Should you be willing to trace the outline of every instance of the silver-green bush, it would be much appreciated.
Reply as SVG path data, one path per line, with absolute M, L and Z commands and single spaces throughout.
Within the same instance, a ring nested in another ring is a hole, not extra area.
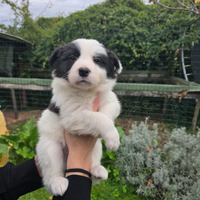
M 185 128 L 175 129 L 173 130 L 168 142 L 164 146 L 162 150 L 157 146 L 158 133 L 157 124 L 154 124 L 151 130 L 143 122 L 139 125 L 136 124 L 132 125 L 129 136 L 124 135 L 122 138 L 120 147 L 116 154 L 117 156 L 117 160 L 116 167 L 120 169 L 121 177 L 122 182 L 138 186 L 138 193 L 161 200 L 196 200 L 200 199 L 200 132 L 195 136 L 187 134 Z

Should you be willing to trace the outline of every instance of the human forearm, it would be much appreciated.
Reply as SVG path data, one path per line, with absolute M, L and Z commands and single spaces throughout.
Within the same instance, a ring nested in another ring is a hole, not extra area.
M 90 200 L 90 196 L 92 183 L 91 179 L 83 176 L 75 175 L 71 175 L 67 177 L 69 181 L 69 185 L 67 190 L 64 194 L 63 196 L 55 196 L 54 195 L 53 200 L 86 200 Z
M 35 190 L 40 188 L 43 186 L 41 177 L 39 175 L 36 167 L 34 158 L 15 166 L 11 163 L 7 163 L 7 165 L 2 168 L 0 168 L 0 173 L 1 177 L 0 182 L 0 199 L 7 200 L 14 200 L 18 199 L 18 197 Z

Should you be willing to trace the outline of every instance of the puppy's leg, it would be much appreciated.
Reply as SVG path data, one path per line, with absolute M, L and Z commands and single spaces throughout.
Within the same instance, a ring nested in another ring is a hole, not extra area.
M 64 131 L 63 127 L 61 126 L 59 122 L 60 120 L 58 115 L 54 113 L 47 109 L 42 114 L 42 116 L 38 122 L 38 129 L 40 134 L 39 141 L 36 148 L 39 165 L 41 169 L 43 178 L 43 182 L 49 192 L 54 194 L 55 195 L 61 195 L 64 193 L 68 186 L 68 180 L 64 178 L 64 173 L 65 167 L 63 155 L 63 147 L 65 146 Z
M 66 190 L 68 186 L 68 181 L 64 176 L 64 171 L 65 167 L 63 155 L 63 149 L 62 145 L 58 142 L 51 139 L 47 136 L 45 135 L 41 135 L 43 136 L 40 136 L 39 142 L 37 146 L 37 153 L 39 165 L 41 169 L 43 178 L 43 182 L 46 187 L 47 191 L 55 195 L 63 195 Z
M 92 180 L 93 184 L 97 184 L 98 183 L 102 180 L 106 180 L 108 177 L 108 173 L 106 169 L 102 166 L 100 162 L 102 155 L 102 146 L 101 141 L 102 140 L 98 139 L 93 150 L 92 155 L 92 165 L 90 173 L 92 174 Z
M 84 116 L 83 120 L 85 124 L 89 122 L 88 127 L 86 128 L 91 129 L 90 133 L 96 133 L 94 132 L 100 133 L 100 135 L 105 142 L 105 145 L 108 150 L 112 151 L 116 151 L 118 148 L 120 144 L 118 131 L 117 130 L 115 127 L 114 122 L 108 117 L 105 114 L 98 112 L 83 111 Z
M 104 114 L 99 112 L 95 112 L 86 110 L 83 110 L 77 117 L 77 115 L 72 117 L 67 121 L 64 119 L 61 120 L 62 124 L 65 128 L 67 130 L 72 134 L 81 135 L 86 135 L 91 134 L 91 132 L 94 137 L 101 137 L 105 142 L 106 147 L 110 150 L 115 152 L 118 148 L 120 143 L 119 139 L 119 135 L 117 130 L 114 125 L 114 122 L 108 117 Z M 70 128 L 69 124 L 73 124 Z
M 113 121 L 118 117 L 120 113 L 121 107 L 116 95 L 112 92 L 111 91 L 107 97 L 108 98 L 108 102 L 101 106 L 99 110 L 99 112 L 100 112 L 106 115 L 107 116 Z

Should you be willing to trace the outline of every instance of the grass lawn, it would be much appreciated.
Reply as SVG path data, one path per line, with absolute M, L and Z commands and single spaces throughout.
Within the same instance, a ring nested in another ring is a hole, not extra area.
M 42 188 L 37 190 L 33 192 L 32 192 L 20 197 L 19 200 L 45 200 L 52 199 L 51 196 L 53 196 L 49 194 L 45 189 L 46 188 Z
M 120 184 L 118 183 L 110 184 L 108 179 L 108 181 L 104 181 L 97 185 L 93 185 L 92 187 L 91 200 L 152 200 L 149 198 L 138 195 L 135 193 L 135 189 L 130 187 L 131 188 L 126 188 L 126 193 L 124 193 L 122 188 Z M 25 195 L 19 198 L 19 200 L 45 200 L 52 199 L 52 195 L 49 194 L 45 189 L 46 188 L 41 188 L 41 189 Z

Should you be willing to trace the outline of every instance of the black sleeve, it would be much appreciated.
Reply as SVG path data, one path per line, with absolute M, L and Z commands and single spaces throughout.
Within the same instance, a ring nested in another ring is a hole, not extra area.
M 91 179 L 83 176 L 75 175 L 71 175 L 67 177 L 69 181 L 69 185 L 67 190 L 66 191 L 63 196 L 55 196 L 54 195 L 53 200 L 90 200 L 91 189 L 92 183 Z
M 27 193 L 31 192 L 40 188 L 43 187 L 42 182 L 42 180 L 38 173 L 37 168 L 36 169 L 34 158 L 32 159 L 24 162 L 20 164 L 15 166 L 11 163 L 7 163 L 4 167 L 0 168 L 0 200 L 16 200 L 21 196 Z M 63 196 L 55 196 L 54 195 L 53 200 L 90 200 L 91 187 L 92 183 L 91 179 L 88 178 L 83 176 L 76 175 L 72 175 L 67 177 L 69 181 L 69 185 L 67 190 Z
M 42 180 L 38 173 L 37 168 L 36 169 L 34 158 L 15 166 L 12 163 L 8 162 L 4 167 L 0 168 L 0 200 L 16 200 L 21 196 L 25 194 L 43 187 L 42 182 Z

